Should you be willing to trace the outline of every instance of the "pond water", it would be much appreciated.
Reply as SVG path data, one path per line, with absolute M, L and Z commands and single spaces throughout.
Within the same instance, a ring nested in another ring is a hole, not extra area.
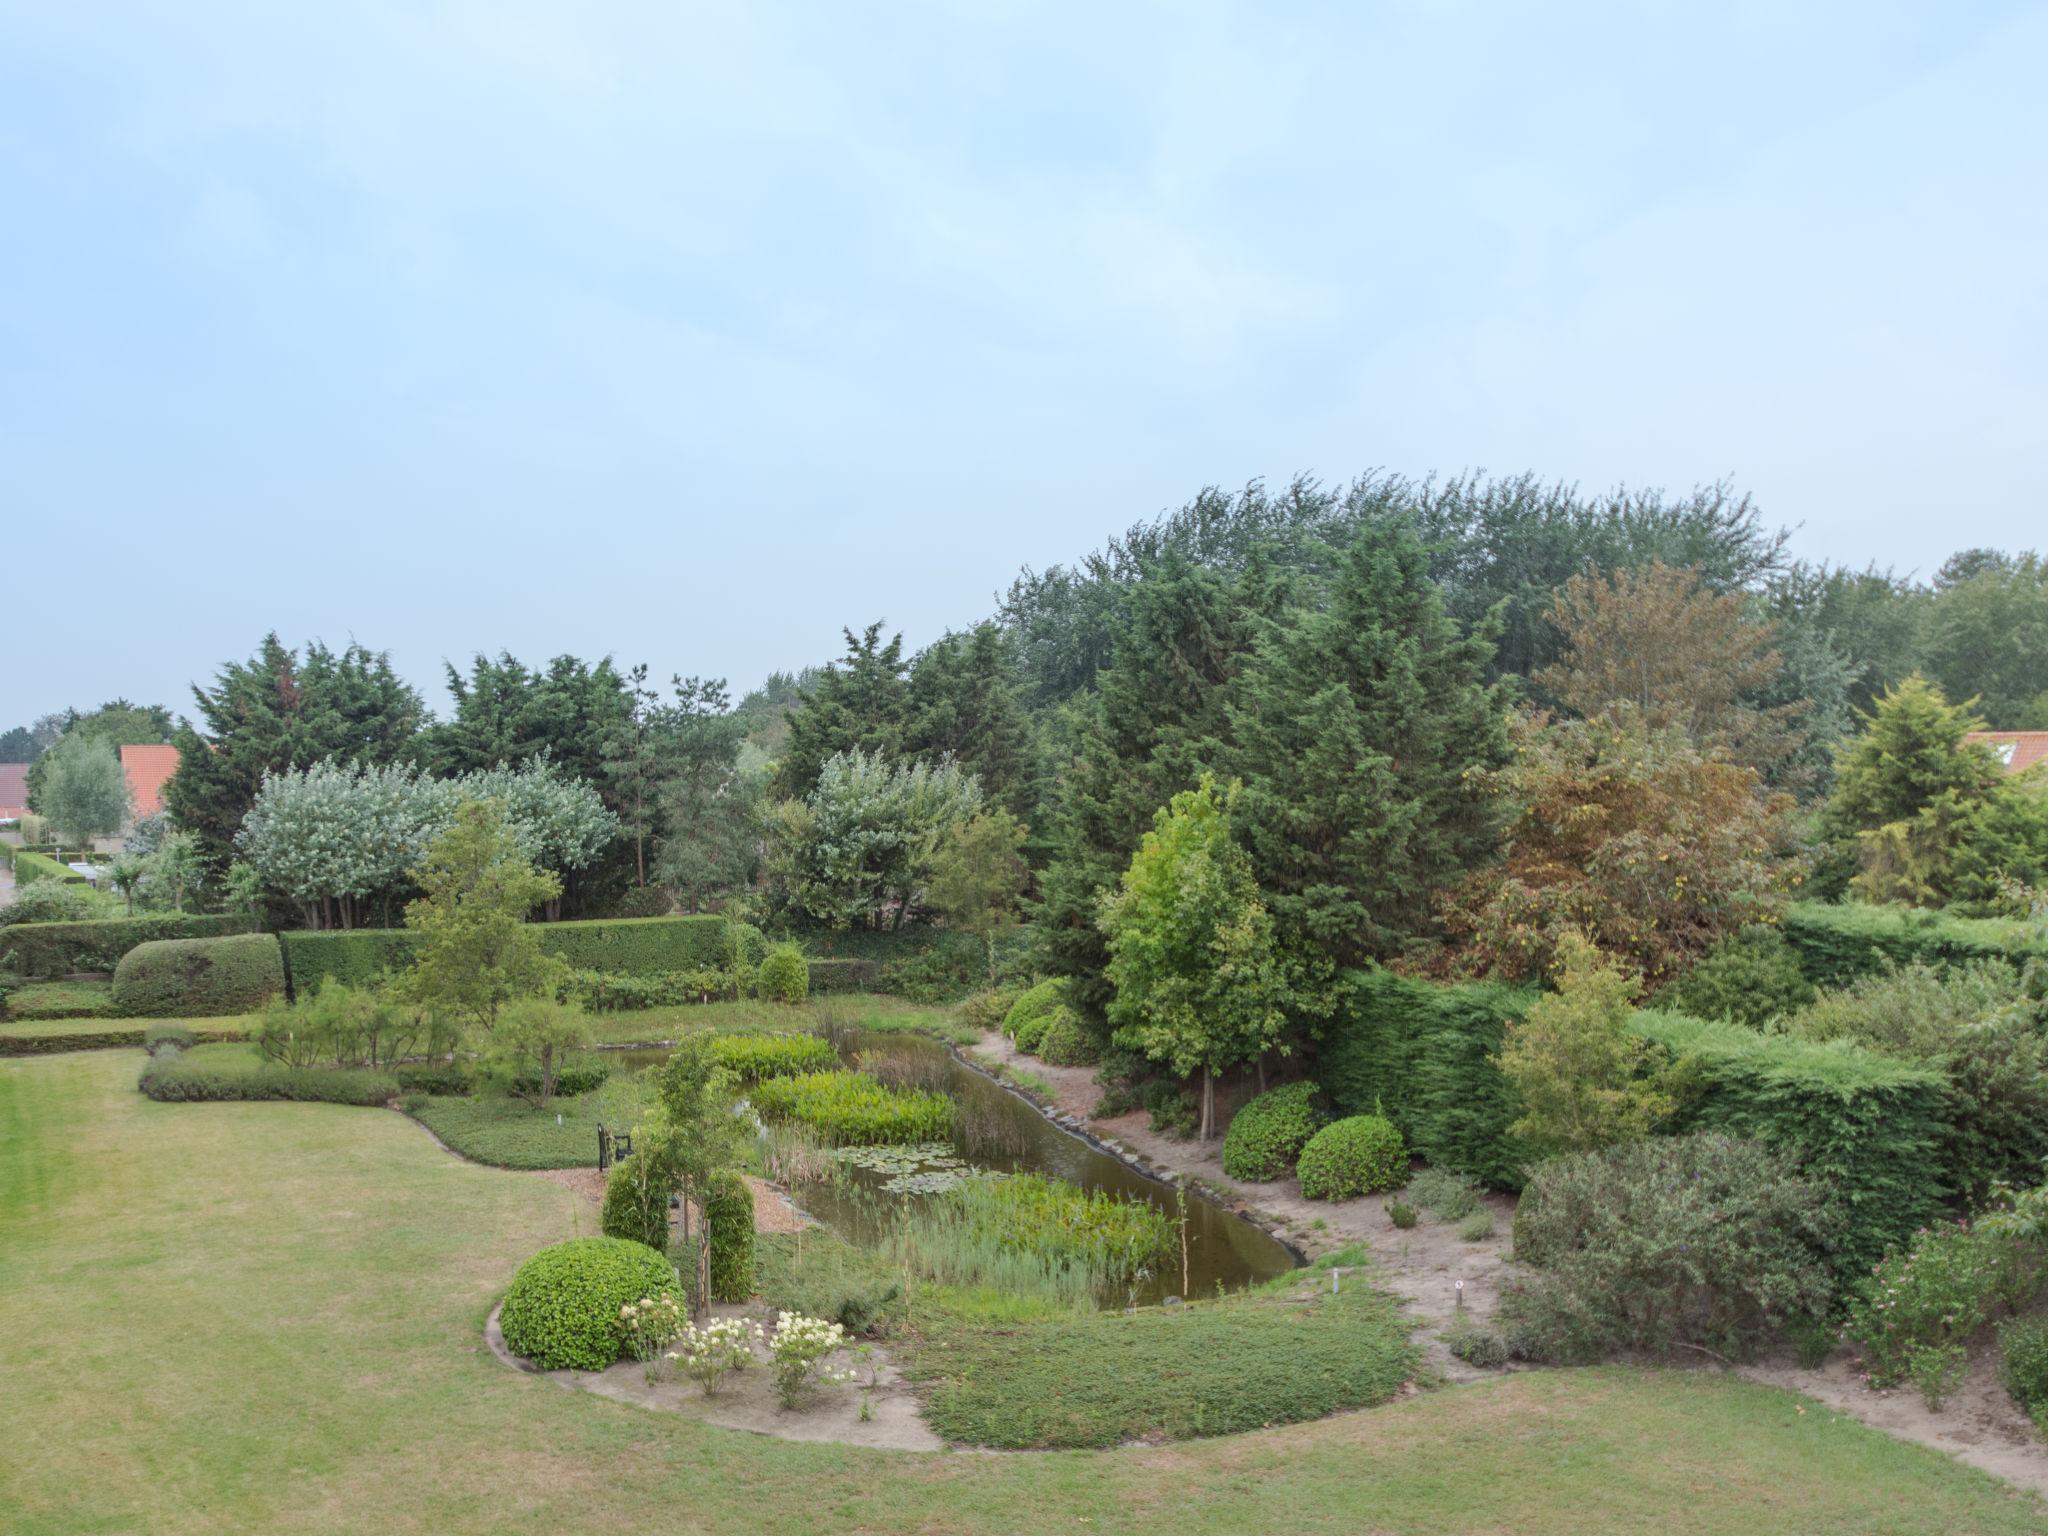
M 847 1065 L 863 1067 L 893 1085 L 941 1090 L 960 1105 L 952 1140 L 955 1155 L 974 1166 L 1000 1172 L 1036 1171 L 1093 1190 L 1146 1201 L 1179 1218 L 1175 1189 L 1142 1175 L 1118 1158 L 1055 1125 L 1029 1103 L 959 1060 L 944 1044 L 925 1035 L 846 1028 L 829 1034 Z M 1262 1282 L 1296 1267 L 1295 1256 L 1271 1234 L 1192 1193 L 1186 1200 L 1187 1254 L 1185 1289 L 1178 1251 L 1162 1272 L 1109 1300 L 1153 1303 L 1171 1295 L 1205 1296 Z M 887 1173 L 850 1168 L 844 1180 L 807 1185 L 794 1193 L 805 1210 L 854 1242 L 874 1242 L 895 1201 L 919 1198 L 882 1192 Z M 605 1052 L 617 1071 L 662 1061 L 667 1051 Z

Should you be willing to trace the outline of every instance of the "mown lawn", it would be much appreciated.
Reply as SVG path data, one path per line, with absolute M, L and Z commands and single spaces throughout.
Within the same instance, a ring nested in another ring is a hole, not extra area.
M 569 1191 L 531 1176 L 470 1166 L 441 1154 L 412 1122 L 386 1111 L 289 1104 L 156 1105 L 133 1091 L 140 1053 L 121 1051 L 0 1062 L 0 1523 L 9 1533 L 226 1531 L 547 1532 L 656 1529 L 713 1532 L 1478 1532 L 1869 1533 L 2001 1536 L 2048 1526 L 2042 1504 L 1933 1453 L 1893 1441 L 1792 1396 L 1715 1375 L 1614 1370 L 1525 1374 L 1291 1428 L 1157 1448 L 1027 1455 L 870 1453 L 727 1432 L 576 1393 L 504 1369 L 481 1347 L 480 1324 L 521 1258 L 548 1242 L 592 1229 L 593 1211 Z

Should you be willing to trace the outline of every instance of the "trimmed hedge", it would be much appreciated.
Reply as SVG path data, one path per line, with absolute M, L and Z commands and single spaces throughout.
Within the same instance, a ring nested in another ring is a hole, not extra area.
M 662 1254 L 641 1243 L 608 1237 L 570 1239 L 541 1251 L 526 1262 L 515 1275 L 500 1312 L 500 1327 L 507 1347 L 545 1369 L 603 1370 L 618 1361 L 624 1349 L 619 1327 L 620 1309 L 648 1297 L 668 1296 L 685 1303 L 675 1269 Z
M 1321 1127 L 1325 1118 L 1314 1101 L 1319 1088 L 1311 1081 L 1286 1084 L 1254 1097 L 1234 1113 L 1227 1128 L 1222 1153 L 1222 1168 L 1229 1178 L 1260 1182 L 1282 1178 L 1292 1171 L 1304 1145 Z
M 1508 1131 L 1521 1112 L 1516 1094 L 1492 1062 L 1501 1047 L 1506 1023 L 1521 1016 L 1540 993 L 1535 988 L 1497 983 L 1437 984 L 1374 969 L 1345 972 L 1348 1003 L 1328 1028 L 1318 1050 L 1313 1074 L 1340 1115 L 1383 1113 L 1401 1132 L 1409 1150 L 1433 1166 L 1455 1170 L 1491 1186 L 1511 1190 L 1521 1187 L 1524 1154 Z
M 399 1094 L 399 1083 L 389 1073 L 352 1069 L 287 1069 L 246 1062 L 230 1064 L 195 1061 L 185 1055 L 154 1056 L 137 1083 L 141 1092 L 157 1102 L 222 1102 L 267 1101 L 318 1102 L 380 1107 Z
M 644 1159 L 631 1156 L 615 1164 L 610 1171 L 601 1208 L 600 1227 L 606 1237 L 635 1241 L 661 1253 L 667 1250 L 670 1237 L 670 1191 L 643 1179 Z
M 1359 1115 L 1335 1121 L 1315 1133 L 1302 1149 L 1297 1165 L 1303 1198 L 1341 1200 L 1398 1187 L 1407 1180 L 1409 1157 L 1399 1131 L 1382 1115 Z
M 1903 965 L 1918 961 L 1937 966 L 1970 959 L 1999 958 L 2019 962 L 2034 955 L 2048 955 L 2024 922 L 2009 919 L 1957 917 L 1941 912 L 1853 903 L 1832 904 L 1804 902 L 1791 905 L 1782 918 L 1783 935 L 1798 953 L 1805 976 L 1818 987 L 1838 987 L 1884 967 L 1887 962 Z
M 41 879 L 51 879 L 80 884 L 89 884 L 85 877 L 73 871 L 65 864 L 46 855 L 22 849 L 14 849 L 13 867 L 16 883 L 22 885 Z
M 172 913 L 88 921 L 15 924 L 0 931 L 0 953 L 15 973 L 27 977 L 54 979 L 79 971 L 112 971 L 123 956 L 142 943 L 170 939 L 223 937 L 247 931 L 249 923 L 235 916 Z
M 1715 1129 L 1795 1153 L 1805 1175 L 1830 1182 L 1848 1217 L 1837 1273 L 1844 1278 L 1866 1276 L 1885 1249 L 1934 1217 L 1943 1196 L 1940 1149 L 1948 1128 L 1944 1107 L 1949 1084 L 1941 1073 L 1899 1062 L 1843 1041 L 1819 1043 L 1782 1035 L 1765 1035 L 1727 1023 L 1643 1011 L 1630 1026 L 1676 1059 L 1689 1059 L 1697 1077 L 1678 1129 Z
M 538 925 L 543 953 L 566 960 L 574 969 L 627 976 L 718 969 L 724 967 L 724 918 L 713 915 L 574 921 Z M 356 987 L 374 982 L 382 972 L 403 970 L 413 962 L 416 937 L 407 929 L 358 929 L 292 932 L 282 935 L 291 988 L 295 996 L 332 976 Z
M 1037 983 L 1022 993 L 1011 1006 L 1003 1021 L 1003 1032 L 1012 1039 L 1018 1050 L 1028 1053 L 1036 1051 L 1055 1010 L 1062 1006 L 1065 995 L 1065 984 L 1060 978 L 1051 978 Z
M 840 957 L 807 957 L 810 990 L 813 995 L 863 993 L 875 990 L 880 968 L 875 961 L 862 958 Z
M 1084 1066 L 1096 1064 L 1100 1057 L 1100 1048 L 1073 1010 L 1062 1004 L 1045 1016 L 1039 1031 L 1035 1052 L 1042 1061 L 1054 1066 Z
M 113 977 L 113 1006 L 115 1014 L 126 1017 L 220 1016 L 254 1011 L 285 990 L 282 953 L 275 935 L 246 934 L 223 937 L 155 940 L 137 946 L 122 957 Z
M 717 1302 L 744 1302 L 753 1294 L 755 1278 L 755 1203 L 752 1190 L 739 1174 L 729 1171 L 715 1172 L 706 1183 L 705 1218 L 709 1247 L 709 1283 L 711 1299 Z

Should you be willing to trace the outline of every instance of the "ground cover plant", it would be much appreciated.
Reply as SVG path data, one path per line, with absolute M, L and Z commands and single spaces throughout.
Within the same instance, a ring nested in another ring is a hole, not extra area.
M 892 1089 L 865 1072 L 828 1071 L 767 1078 L 756 1084 L 749 1095 L 756 1109 L 765 1117 L 794 1119 L 809 1126 L 831 1143 L 852 1145 L 928 1142 L 948 1135 L 958 1108 L 948 1095 L 921 1089 Z
M 317 1105 L 161 1106 L 133 1091 L 138 1054 L 106 1052 L 0 1065 L 0 1367 L 39 1425 L 0 1458 L 0 1505 L 19 1529 L 61 1535 L 140 1526 L 170 1536 L 234 1529 L 468 1533 L 657 1528 L 687 1514 L 709 1536 L 856 1531 L 885 1506 L 891 1525 L 1003 1535 L 1043 1532 L 1050 1507 L 1095 1530 L 1185 1536 L 1192 1506 L 1214 1530 L 1268 1529 L 1282 1478 L 1290 1523 L 1303 1530 L 1382 1529 L 1440 1536 L 1475 1530 L 1687 1529 L 1689 1536 L 2016 1536 L 2041 1529 L 2041 1504 L 1945 1457 L 1879 1434 L 1788 1394 L 1714 1374 L 1622 1370 L 1527 1372 L 1296 1428 L 1151 1452 L 1065 1457 L 913 1457 L 755 1437 L 561 1390 L 506 1368 L 480 1347 L 482 1322 L 524 1259 L 591 1223 L 580 1194 L 451 1159 L 399 1117 Z M 128 1320 L 167 1313 L 181 1319 L 136 1350 Z M 278 1429 L 317 1422 L 317 1439 Z

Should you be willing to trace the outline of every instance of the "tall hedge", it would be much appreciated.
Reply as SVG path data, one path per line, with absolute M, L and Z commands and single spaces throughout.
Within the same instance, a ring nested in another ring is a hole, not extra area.
M 709 1276 L 711 1299 L 720 1302 L 744 1302 L 753 1294 L 755 1281 L 755 1200 L 751 1189 L 740 1175 L 728 1170 L 714 1173 L 706 1183 L 705 1220 L 709 1244 Z
M 246 934 L 221 937 L 157 940 L 140 944 L 121 958 L 113 977 L 113 1012 L 123 1017 L 182 1017 L 229 1015 L 253 1011 L 283 992 L 285 979 L 280 945 L 273 934 Z
M 1902 965 L 1917 961 L 1933 965 L 1995 957 L 2018 961 L 2041 952 L 2027 925 L 2010 919 L 1956 917 L 1942 912 L 1852 903 L 1801 902 L 1789 907 L 1782 920 L 1783 934 L 1796 951 L 1805 974 L 1816 986 L 1837 987 L 1884 967 L 1887 961 Z
M 1516 1189 L 1521 1185 L 1523 1154 L 1507 1130 L 1521 1110 L 1513 1090 L 1491 1061 L 1501 1047 L 1506 1023 L 1524 1013 L 1539 993 L 1533 988 L 1496 983 L 1436 984 L 1375 969 L 1345 973 L 1346 1002 L 1318 1045 L 1315 1076 L 1341 1116 L 1382 1113 L 1399 1129 L 1410 1150 L 1434 1166 L 1452 1169 L 1499 1188 Z
M 639 975 L 722 967 L 725 919 L 714 915 L 631 919 L 608 919 L 545 924 L 540 927 L 543 952 L 564 959 L 577 970 Z M 294 932 L 282 936 L 293 994 L 311 991 L 323 979 L 334 978 L 359 987 L 372 981 L 382 972 L 403 970 L 411 964 L 415 948 L 414 936 L 406 929 L 359 929 Z
M 17 848 L 14 852 L 13 866 L 16 883 L 22 885 L 45 878 L 80 884 L 88 883 L 83 876 L 70 869 L 67 864 L 43 854 Z
M 245 920 L 232 916 L 171 913 L 88 921 L 15 924 L 0 930 L 0 963 L 22 977 L 53 979 L 78 971 L 111 971 L 124 955 L 141 943 L 164 939 L 218 937 L 242 932 L 250 926 Z
M 1948 1084 L 1941 1074 L 1878 1055 L 1846 1041 L 1814 1042 L 1791 1036 L 1767 1035 L 1730 1023 L 1643 1011 L 1631 1027 L 1678 1059 L 1690 1059 L 1697 1070 L 1697 1092 L 1689 1098 L 1681 1129 L 1713 1129 L 1760 1140 L 1798 1155 L 1804 1172 L 1830 1182 L 1849 1215 L 1839 1272 L 1844 1279 L 1865 1275 L 1887 1247 L 1933 1217 L 1945 1192 L 1940 1176 L 1940 1147 L 1947 1128 L 1943 1105 Z

